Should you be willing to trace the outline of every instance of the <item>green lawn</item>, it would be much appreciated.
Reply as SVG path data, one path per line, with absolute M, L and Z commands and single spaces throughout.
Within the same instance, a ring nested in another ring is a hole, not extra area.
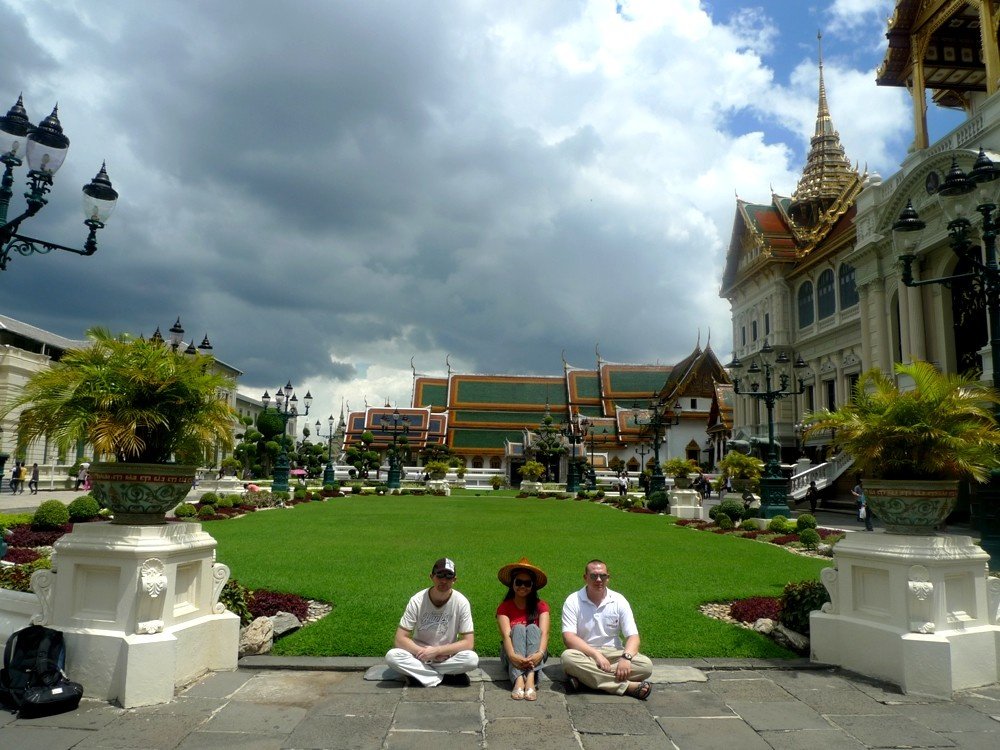
M 655 657 L 783 657 L 792 655 L 758 634 L 704 617 L 696 610 L 700 603 L 780 593 L 786 582 L 816 578 L 831 562 L 795 555 L 772 545 L 678 527 L 664 516 L 625 513 L 604 505 L 570 500 L 498 497 L 487 491 L 479 497 L 471 493 L 446 498 L 429 496 L 348 497 L 252 514 L 239 519 L 206 523 L 204 528 L 218 540 L 218 560 L 231 566 L 232 576 L 250 588 L 263 587 L 332 602 L 335 608 L 328 617 L 278 642 L 274 652 L 284 654 L 380 656 L 390 647 L 396 626 L 409 595 L 428 585 L 432 561 L 445 555 L 457 561 L 457 586 L 472 602 L 478 654 L 496 657 L 500 645 L 493 614 L 505 590 L 495 577 L 500 566 L 526 555 L 548 573 L 549 585 L 540 592 L 554 610 L 550 650 L 561 653 L 558 614 L 567 595 L 581 586 L 585 561 L 601 557 L 612 572 L 611 587 L 630 599 L 642 636 L 642 652 Z

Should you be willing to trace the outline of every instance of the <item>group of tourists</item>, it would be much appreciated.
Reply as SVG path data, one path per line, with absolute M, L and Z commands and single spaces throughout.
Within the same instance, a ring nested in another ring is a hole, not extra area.
M 9 482 L 9 488 L 12 494 L 23 494 L 26 483 L 29 490 L 29 494 L 37 494 L 39 478 L 39 468 L 37 463 L 33 464 L 30 471 L 25 463 L 17 461 L 13 469 Z
M 561 660 L 566 677 L 565 690 L 572 693 L 583 686 L 595 690 L 647 700 L 651 692 L 652 662 L 639 652 L 640 638 L 630 605 L 624 597 L 608 587 L 610 576 L 606 563 L 597 559 L 587 562 L 583 577 L 585 585 L 567 597 L 561 612 L 562 636 L 565 647 Z M 386 655 L 387 663 L 411 685 L 431 687 L 443 684 L 469 686 L 469 675 L 478 665 L 469 599 L 453 588 L 458 577 L 453 559 L 441 558 L 433 564 L 430 576 L 433 585 L 411 596 L 396 631 L 393 648 Z M 495 613 L 502 643 L 500 659 L 512 685 L 511 699 L 536 701 L 541 671 L 548 657 L 550 606 L 537 594 L 548 582 L 545 572 L 525 558 L 502 567 L 496 576 L 508 590 Z

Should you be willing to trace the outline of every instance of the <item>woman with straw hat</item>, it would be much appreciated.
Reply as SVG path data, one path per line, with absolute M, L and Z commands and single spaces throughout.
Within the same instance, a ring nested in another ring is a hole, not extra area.
M 512 699 L 533 701 L 537 699 L 536 686 L 541 668 L 547 658 L 547 648 L 550 620 L 549 605 L 538 597 L 538 591 L 548 583 L 546 573 L 523 557 L 518 562 L 503 566 L 498 572 L 498 578 L 509 590 L 497 610 L 497 619 L 502 641 L 500 657 L 502 665 L 506 668 L 513 687 L 511 694 Z

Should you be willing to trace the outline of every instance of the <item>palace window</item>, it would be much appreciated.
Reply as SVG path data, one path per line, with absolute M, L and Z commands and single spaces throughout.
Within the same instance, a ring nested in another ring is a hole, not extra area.
M 764 318 L 764 332 L 765 336 L 770 335 L 770 328 L 769 313 L 765 313 Z
M 744 326 L 742 327 L 741 328 L 741 345 L 744 346 L 746 345 L 746 327 Z
M 501 458 L 497 456 L 490 457 L 490 469 L 500 469 L 502 463 Z
M 813 290 L 812 283 L 807 281 L 799 288 L 798 295 L 798 318 L 799 328 L 804 328 L 810 326 L 814 321 L 813 298 Z
M 826 395 L 826 408 L 832 411 L 836 409 L 836 384 L 834 380 L 825 381 Z
M 479 456 L 475 456 L 472 461 L 472 467 L 475 469 L 483 469 L 483 458 Z
M 752 341 L 756 341 L 758 337 L 758 327 L 757 322 L 755 319 L 751 324 L 751 337 Z
M 859 294 L 856 286 L 855 277 L 855 268 L 847 263 L 840 265 L 839 277 L 840 305 L 842 310 L 852 307 L 859 303 Z
M 832 269 L 826 269 L 820 275 L 817 286 L 818 315 L 820 320 L 832 316 L 836 311 L 836 301 L 834 279 L 834 274 Z

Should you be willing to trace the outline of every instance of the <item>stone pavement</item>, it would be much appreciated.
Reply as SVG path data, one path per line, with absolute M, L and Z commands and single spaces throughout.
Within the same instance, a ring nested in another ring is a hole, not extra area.
M 210 674 L 181 691 L 170 705 L 124 710 L 86 698 L 77 711 L 54 717 L 20 720 L 0 711 L 0 748 L 14 750 L 100 749 L 105 748 L 192 750 L 238 747 L 244 750 L 291 748 L 412 748 L 419 750 L 548 748 L 554 750 L 625 750 L 650 748 L 732 750 L 820 748 L 1000 748 L 1000 686 L 964 691 L 948 702 L 901 695 L 895 688 L 844 672 L 800 661 L 727 660 L 655 660 L 657 685 L 649 701 L 590 693 L 566 695 L 560 682 L 544 680 L 537 702 L 512 701 L 507 682 L 491 680 L 498 672 L 497 659 L 483 659 L 484 675 L 469 687 L 412 688 L 395 681 L 365 680 L 363 672 L 375 659 L 246 658 L 237 672 Z M 558 678 L 559 666 L 547 668 Z

